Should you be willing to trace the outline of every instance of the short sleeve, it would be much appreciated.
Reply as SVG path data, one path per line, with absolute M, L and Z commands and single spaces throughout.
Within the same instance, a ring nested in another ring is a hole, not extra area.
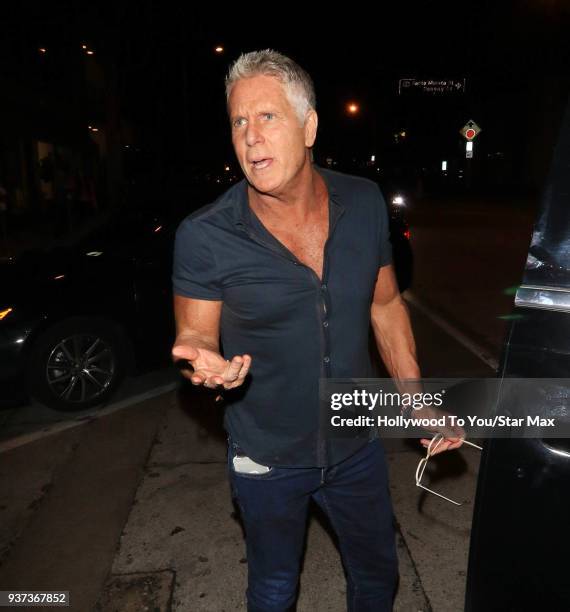
M 378 215 L 378 267 L 382 267 L 391 264 L 393 259 L 392 252 L 392 245 L 390 239 L 390 232 L 388 212 L 385 200 L 379 187 L 376 184 L 375 189 L 375 205 Z
M 180 225 L 176 233 L 174 252 L 172 281 L 173 285 L 173 293 L 185 297 L 208 300 L 222 300 L 222 294 L 214 254 L 204 228 L 201 224 L 187 218 Z

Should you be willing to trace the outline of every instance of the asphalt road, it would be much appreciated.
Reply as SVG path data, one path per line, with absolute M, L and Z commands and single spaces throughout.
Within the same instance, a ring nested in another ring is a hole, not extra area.
M 521 282 L 534 222 L 536 201 L 522 198 L 474 198 L 458 200 L 451 198 L 438 201 L 422 201 L 412 206 L 409 214 L 411 225 L 411 240 L 414 253 L 414 279 L 412 290 L 419 300 L 450 322 L 457 328 L 498 357 L 512 309 L 515 289 Z

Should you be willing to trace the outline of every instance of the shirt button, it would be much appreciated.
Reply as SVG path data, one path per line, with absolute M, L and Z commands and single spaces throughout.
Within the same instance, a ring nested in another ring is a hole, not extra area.
M 325 291 L 327 290 L 327 286 L 326 284 L 322 284 L 321 287 L 322 290 Z
M 328 363 L 330 362 L 330 358 L 329 356 L 325 356 L 323 360 L 325 362 L 323 363 Z
M 329 322 L 325 320 L 323 323 L 323 327 L 327 328 L 329 324 Z

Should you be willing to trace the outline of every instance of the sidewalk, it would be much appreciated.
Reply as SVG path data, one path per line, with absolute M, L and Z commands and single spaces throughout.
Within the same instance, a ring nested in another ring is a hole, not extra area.
M 151 610 L 155 609 L 182 612 L 217 612 L 246 609 L 244 597 L 247 570 L 242 531 L 231 502 L 225 471 L 225 444 L 222 436 L 211 435 L 216 407 L 206 401 L 199 407 L 173 394 L 150 456 L 99 606 L 100 612 Z M 458 509 L 422 494 L 414 485 L 414 472 L 421 453 L 415 444 L 396 440 L 387 444 L 394 508 L 399 525 L 398 548 L 400 567 L 400 584 L 394 610 L 398 612 L 456 612 L 462 609 L 469 533 L 478 456 L 468 451 L 439 460 L 451 467 L 451 473 L 437 484 L 467 504 Z M 345 608 L 345 583 L 339 555 L 331 537 L 326 520 L 315 512 L 311 517 L 297 612 L 342 612 Z M 172 592 L 171 609 L 168 603 Z
M 178 399 L 175 392 L 4 454 L 0 474 L 2 517 L 1 537 L 5 559 L 0 568 L 1 589 L 59 589 L 71 591 L 72 610 L 110 612 L 172 611 L 181 612 L 217 612 L 245 609 L 244 595 L 247 565 L 242 532 L 231 501 L 225 470 L 225 439 L 216 422 L 220 410 L 208 401 Z M 395 612 L 461 611 L 477 455 L 467 450 L 439 461 L 447 466 L 448 475 L 437 484 L 450 495 L 468 503 L 458 509 L 420 492 L 414 485 L 415 466 L 421 455 L 416 445 L 397 440 L 387 444 L 393 502 L 399 527 L 400 584 Z M 315 513 L 310 522 L 298 612 L 344 611 L 345 584 L 340 559 L 324 519 Z M 15 542 L 8 554 L 9 538 Z M 22 475 L 15 483 L 14 474 Z
M 155 398 L 130 409 L 121 411 L 18 447 L 0 455 L 0 590 L 70 590 L 72 611 L 85 612 L 92 610 L 107 577 L 123 528 L 128 517 L 165 404 Z

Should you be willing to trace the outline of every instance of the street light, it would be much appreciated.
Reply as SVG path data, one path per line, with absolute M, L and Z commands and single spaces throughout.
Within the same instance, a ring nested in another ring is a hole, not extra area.
M 359 110 L 359 105 L 353 102 L 351 102 L 347 104 L 347 112 L 350 114 L 354 115 L 358 113 L 360 109 Z
M 220 45 L 219 44 L 216 48 L 215 46 L 215 52 L 219 54 L 223 53 L 224 52 L 224 48 Z

